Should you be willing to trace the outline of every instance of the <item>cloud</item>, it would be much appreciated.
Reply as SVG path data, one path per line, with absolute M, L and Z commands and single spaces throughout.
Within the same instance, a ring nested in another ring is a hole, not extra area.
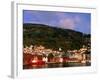
M 69 29 L 74 29 L 75 25 L 75 24 L 74 20 L 67 18 L 65 19 L 61 19 L 59 22 L 60 26 L 62 26 L 62 28 Z
M 56 15 L 59 19 L 59 26 L 61 26 L 61 28 L 70 29 L 74 29 L 78 26 L 75 26 L 81 22 L 81 20 L 80 16 L 74 14 L 68 13 L 56 13 Z

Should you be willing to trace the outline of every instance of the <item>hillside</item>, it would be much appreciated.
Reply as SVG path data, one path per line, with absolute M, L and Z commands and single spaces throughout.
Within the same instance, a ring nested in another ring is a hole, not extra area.
M 46 47 L 47 48 L 51 48 L 55 50 L 59 50 L 57 49 L 61 48 L 65 51 L 69 49 L 71 50 L 74 49 L 78 49 L 82 47 L 84 45 L 88 46 L 87 45 L 89 42 L 90 44 L 90 34 L 84 34 L 80 32 L 72 30 L 59 28 L 54 27 L 46 25 L 40 24 L 23 24 L 23 44 L 24 46 L 28 45 L 26 46 L 35 45 L 42 45 Z

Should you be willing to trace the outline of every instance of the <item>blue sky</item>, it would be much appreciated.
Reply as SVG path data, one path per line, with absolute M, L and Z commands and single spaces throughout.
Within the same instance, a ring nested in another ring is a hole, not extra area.
M 89 34 L 91 33 L 91 14 L 89 13 L 84 13 L 70 12 L 63 12 L 49 11 L 43 11 L 29 10 L 24 10 L 23 13 L 23 23 L 31 23 L 35 24 L 33 23 L 38 24 L 43 24 L 50 25 L 56 27 L 67 29 L 70 29 L 78 31 Z

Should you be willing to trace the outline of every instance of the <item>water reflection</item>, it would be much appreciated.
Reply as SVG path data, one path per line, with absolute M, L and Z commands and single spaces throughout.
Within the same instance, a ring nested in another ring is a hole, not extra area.
M 67 67 L 72 67 L 85 66 L 91 66 L 91 63 L 87 62 L 89 63 L 66 63 L 62 62 L 64 63 L 49 63 L 42 65 L 25 65 L 24 64 L 23 69 L 33 69 L 46 68 L 54 68 Z

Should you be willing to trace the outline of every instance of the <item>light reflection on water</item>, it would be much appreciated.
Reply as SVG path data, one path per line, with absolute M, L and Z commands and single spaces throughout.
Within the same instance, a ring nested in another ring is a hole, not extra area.
M 39 65 L 25 65 L 24 64 L 23 69 L 34 69 L 47 68 L 55 68 L 68 67 L 76 67 L 81 66 L 79 67 L 84 66 L 91 66 L 91 63 L 47 63 L 49 64 Z

